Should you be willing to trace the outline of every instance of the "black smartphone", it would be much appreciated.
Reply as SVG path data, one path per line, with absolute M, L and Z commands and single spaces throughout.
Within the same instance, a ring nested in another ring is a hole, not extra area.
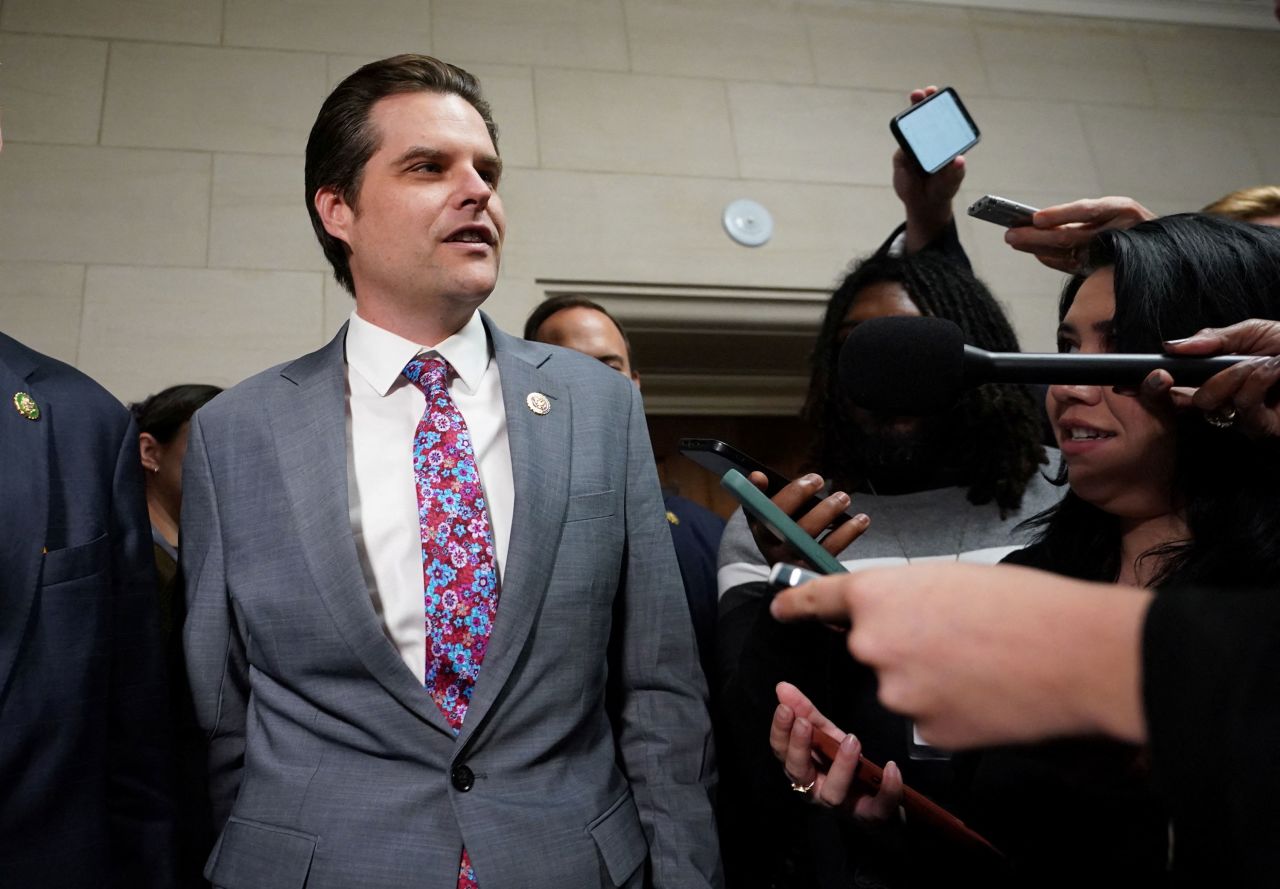
M 705 438 L 681 438 L 678 447 L 682 454 L 720 478 L 731 468 L 746 476 L 755 471 L 763 473 L 767 480 L 765 495 L 773 497 L 792 480 L 782 474 L 721 440 Z M 800 511 L 807 512 L 821 503 L 824 498 L 814 494 Z M 837 527 L 852 517 L 847 511 L 838 515 L 831 523 L 830 528 Z
M 947 87 L 893 117 L 890 126 L 891 132 L 906 153 L 928 174 L 936 173 L 979 141 L 980 131 L 953 88 Z

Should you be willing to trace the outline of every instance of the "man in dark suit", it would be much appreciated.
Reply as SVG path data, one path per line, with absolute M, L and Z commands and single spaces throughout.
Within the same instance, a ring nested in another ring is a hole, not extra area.
M 168 707 L 148 521 L 143 498 L 136 430 L 127 411 L 107 392 L 80 372 L 0 334 L 0 665 L 0 886 L 45 889 L 113 886 L 160 887 L 172 885 L 173 838 Z
M 210 742 L 211 792 L 219 838 L 205 873 L 219 887 L 283 886 L 454 889 L 716 886 L 720 867 L 708 792 L 712 776 L 705 683 L 699 670 L 638 394 L 628 381 L 582 354 L 508 337 L 477 309 L 495 286 L 505 226 L 495 128 L 473 76 L 433 58 L 402 56 L 369 64 L 345 79 L 323 105 L 308 143 L 306 181 L 313 223 L 339 280 L 355 295 L 355 312 L 329 346 L 237 385 L 194 415 L 184 473 L 181 551 L 189 605 L 184 640 L 198 719 Z

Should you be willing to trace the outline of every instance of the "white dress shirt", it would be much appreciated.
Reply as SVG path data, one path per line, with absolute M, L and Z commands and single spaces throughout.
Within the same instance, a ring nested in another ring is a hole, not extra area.
M 478 311 L 460 331 L 435 346 L 421 346 L 363 320 L 352 311 L 345 342 L 346 361 L 348 482 L 351 526 L 373 605 L 386 633 L 419 681 L 425 677 L 424 589 L 417 497 L 412 462 L 414 436 L 427 404 L 424 394 L 401 374 L 405 365 L 418 354 L 444 357 L 453 368 L 448 390 L 468 426 L 489 511 L 500 584 L 503 577 L 513 513 L 514 485 L 500 376 Z

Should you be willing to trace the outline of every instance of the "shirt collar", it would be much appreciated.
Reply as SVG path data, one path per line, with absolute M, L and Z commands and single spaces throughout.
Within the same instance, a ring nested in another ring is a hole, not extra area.
M 479 312 L 474 312 L 462 329 L 435 346 L 422 346 L 360 318 L 353 309 L 350 317 L 345 344 L 347 364 L 381 396 L 385 396 L 400 382 L 407 382 L 402 375 L 405 364 L 418 355 L 432 356 L 439 355 L 449 362 L 469 395 L 476 392 L 490 362 L 490 348 L 486 331 Z

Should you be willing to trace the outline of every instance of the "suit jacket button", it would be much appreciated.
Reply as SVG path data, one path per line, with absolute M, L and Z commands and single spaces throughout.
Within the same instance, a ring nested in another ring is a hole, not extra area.
M 466 792 L 472 789 L 474 785 L 474 775 L 471 769 L 465 765 L 458 765 L 453 768 L 451 774 L 451 782 L 456 789 L 461 792 Z

